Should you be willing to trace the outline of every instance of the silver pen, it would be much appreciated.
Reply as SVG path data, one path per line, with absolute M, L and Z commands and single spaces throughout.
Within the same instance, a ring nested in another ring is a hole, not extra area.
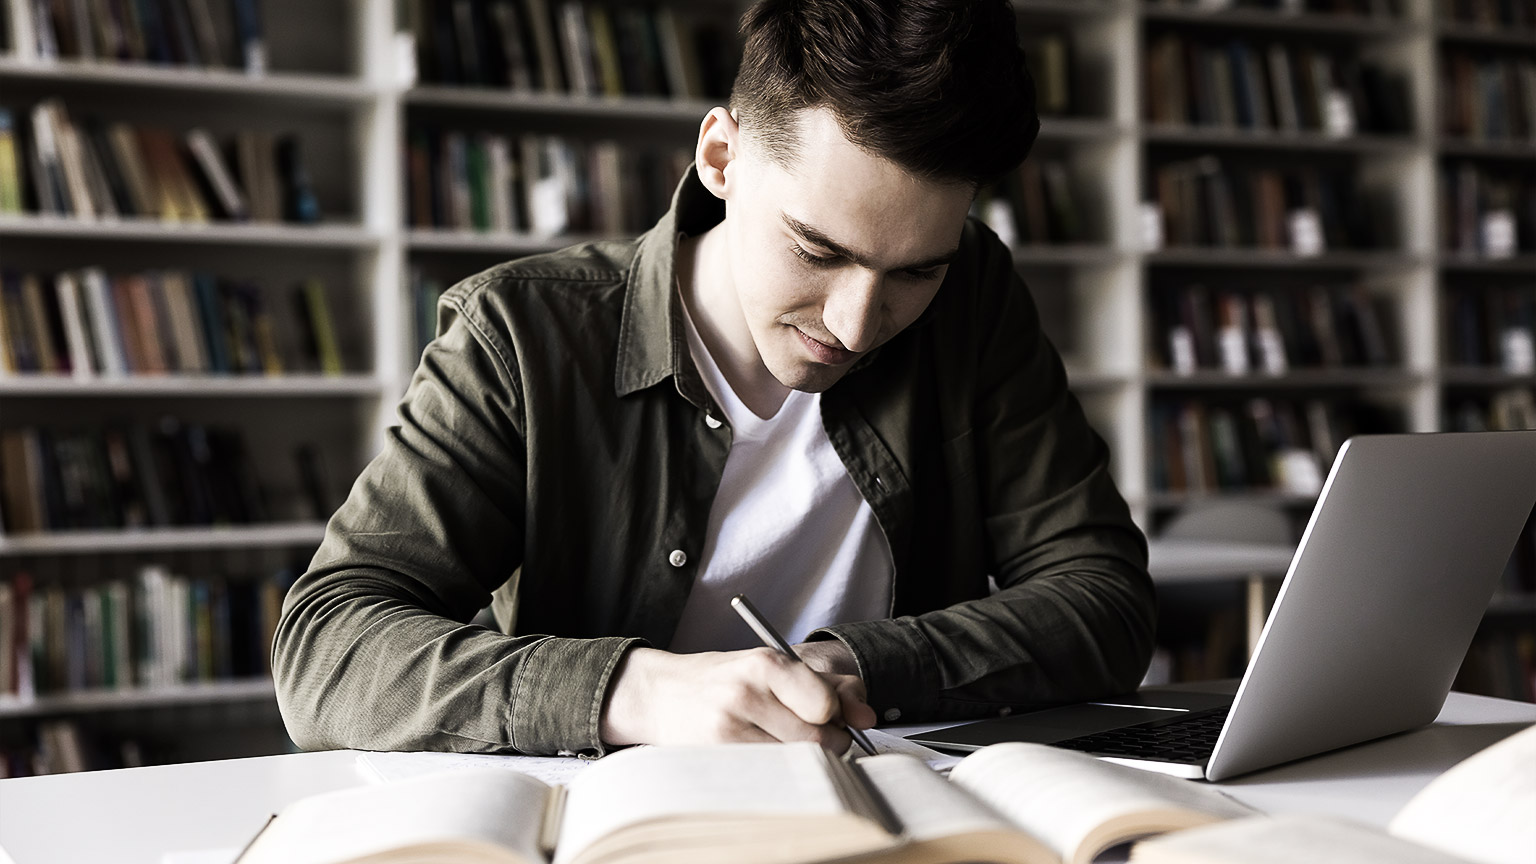
M 797 662 L 804 662 L 784 638 L 768 623 L 745 595 L 738 594 L 731 600 L 731 604 L 736 611 L 757 634 L 765 644 Z M 874 747 L 862 730 L 844 725 L 855 742 L 869 755 L 875 755 Z

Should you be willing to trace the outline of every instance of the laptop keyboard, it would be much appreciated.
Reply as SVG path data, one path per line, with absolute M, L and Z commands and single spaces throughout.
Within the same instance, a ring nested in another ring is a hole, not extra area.
M 1054 742 L 1053 746 L 1101 755 L 1184 763 L 1202 763 L 1211 755 L 1226 719 L 1229 707 L 1131 726 Z

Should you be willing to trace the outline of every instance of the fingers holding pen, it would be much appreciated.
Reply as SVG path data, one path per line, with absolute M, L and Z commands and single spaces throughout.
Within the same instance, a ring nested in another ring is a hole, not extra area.
M 642 743 L 692 743 L 726 741 L 816 741 L 833 752 L 845 752 L 851 740 L 841 725 L 845 702 L 860 692 L 861 685 L 834 680 L 769 649 L 683 655 L 637 647 L 621 663 L 606 701 L 602 723 L 604 740 L 615 745 Z

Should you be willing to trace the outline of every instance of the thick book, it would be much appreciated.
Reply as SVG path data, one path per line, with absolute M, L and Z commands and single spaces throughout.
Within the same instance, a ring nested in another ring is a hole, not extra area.
M 946 779 L 913 756 L 891 753 L 845 763 L 810 743 L 635 748 L 601 759 L 562 787 L 504 769 L 465 770 L 314 796 L 286 808 L 254 839 L 237 864 L 364 864 L 411 860 L 573 864 L 636 864 L 640 862 L 778 864 L 847 859 L 874 864 L 934 864 L 982 860 L 1012 864 L 1085 864 L 1106 849 L 1139 837 L 1250 815 L 1255 812 L 1209 787 L 1100 761 L 1082 754 L 1022 742 L 994 745 L 964 758 Z

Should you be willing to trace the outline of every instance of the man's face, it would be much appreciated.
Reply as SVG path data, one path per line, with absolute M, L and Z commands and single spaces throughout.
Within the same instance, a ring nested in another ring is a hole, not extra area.
M 914 177 L 890 161 L 864 151 L 847 141 L 829 110 L 803 111 L 797 158 L 789 168 L 772 162 L 749 137 L 731 165 L 734 186 L 726 202 L 732 278 L 749 331 L 766 369 L 785 387 L 810 392 L 822 392 L 840 379 L 860 357 L 891 339 L 919 317 L 938 291 L 957 247 L 973 194 L 969 185 L 940 183 Z

